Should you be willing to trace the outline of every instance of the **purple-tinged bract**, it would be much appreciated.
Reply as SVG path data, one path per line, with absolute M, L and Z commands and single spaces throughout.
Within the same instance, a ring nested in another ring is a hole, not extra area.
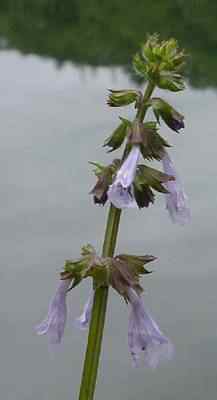
M 144 365 L 150 368 L 155 368 L 158 366 L 159 362 L 171 359 L 173 352 L 173 346 L 167 337 L 162 333 L 157 325 L 145 308 L 141 296 L 133 289 L 129 287 L 128 296 L 131 309 L 129 318 L 128 339 L 129 349 L 132 356 L 134 366 L 140 366 L 140 355 L 143 351 L 144 357 Z
M 67 279 L 65 280 L 61 280 L 57 289 L 56 293 L 49 306 L 48 313 L 46 319 L 36 326 L 36 331 L 38 335 L 43 335 L 47 334 L 51 344 L 60 344 L 64 331 L 66 320 L 67 315 L 66 298 L 67 292 L 71 283 L 71 279 Z

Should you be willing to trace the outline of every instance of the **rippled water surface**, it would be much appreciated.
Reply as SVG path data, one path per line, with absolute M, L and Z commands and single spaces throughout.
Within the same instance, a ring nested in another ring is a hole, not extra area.
M 120 111 L 108 109 L 105 101 L 107 88 L 133 87 L 132 76 L 116 65 L 93 68 L 86 63 L 79 66 L 70 60 L 59 66 L 55 58 L 34 54 L 34 50 L 23 56 L 14 46 L 2 49 L 0 53 L 0 86 L 1 90 L 0 103 L 1 122 L 0 139 L 0 219 L 1 246 L 0 313 L 1 335 L 0 350 L 1 358 L 0 393 L 3 400 L 43 400 L 76 399 L 79 383 L 86 336 L 73 328 L 72 321 L 79 314 L 91 288 L 87 283 L 72 292 L 69 302 L 69 318 L 63 345 L 58 352 L 48 348 L 46 338 L 36 337 L 33 327 L 46 314 L 48 302 L 53 293 L 57 277 L 65 259 L 79 255 L 80 246 L 90 241 L 100 252 L 106 216 L 108 209 L 94 206 L 88 193 L 94 181 L 88 161 L 105 161 L 110 159 L 101 146 L 104 140 L 117 125 L 119 115 L 129 117 L 132 113 L 131 107 Z M 175 96 L 167 93 L 167 97 L 186 117 L 186 128 L 184 134 L 177 135 L 163 127 L 166 136 L 174 146 L 171 152 L 189 195 L 192 212 L 192 223 L 182 228 L 172 224 L 166 214 L 163 195 L 150 210 L 124 212 L 118 244 L 118 251 L 154 254 L 160 258 L 153 266 L 154 273 L 145 279 L 145 299 L 161 327 L 173 341 L 176 349 L 174 360 L 155 371 L 132 369 L 127 347 L 127 306 L 111 291 L 100 376 L 96 398 L 105 400 L 116 399 L 183 400 L 212 400 L 216 398 L 217 388 L 217 335 L 216 288 L 217 278 L 216 255 L 217 223 L 216 111 L 217 103 L 215 82 L 195 88 L 190 83 L 185 92 Z

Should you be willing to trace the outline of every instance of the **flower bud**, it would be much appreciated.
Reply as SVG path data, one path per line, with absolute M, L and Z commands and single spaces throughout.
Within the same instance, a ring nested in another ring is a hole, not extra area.
M 165 101 L 160 98 L 152 98 L 151 103 L 154 113 L 158 122 L 158 124 L 161 117 L 165 123 L 173 130 L 177 132 L 179 132 L 180 129 L 184 128 L 184 116 L 179 113 L 169 104 Z
M 148 79 L 155 83 L 157 86 L 163 89 L 167 89 L 173 91 L 178 91 L 184 89 L 184 85 L 182 77 L 178 73 L 184 65 L 186 54 L 178 48 L 177 40 L 172 39 L 165 41 L 160 41 L 157 35 L 151 35 L 141 49 L 141 52 L 136 54 L 133 60 L 133 65 L 136 72 L 141 76 L 146 79 Z
M 109 185 L 107 180 L 105 176 L 100 176 L 102 177 L 99 177 L 97 182 L 93 189 L 90 192 L 90 194 L 93 194 L 94 202 L 95 204 L 99 204 L 104 205 L 106 202 L 108 198 L 107 193 Z
M 185 88 L 183 77 L 179 74 L 174 74 L 176 73 L 162 71 L 158 76 L 157 81 L 156 79 L 156 84 L 159 88 L 168 90 L 174 92 L 176 92 L 184 90 Z
M 112 107 L 117 107 L 124 106 L 128 105 L 132 103 L 137 103 L 135 104 L 136 108 L 139 102 L 140 102 L 142 98 L 142 94 L 140 91 L 134 90 L 109 90 L 109 97 L 107 103 L 107 104 Z
M 90 192 L 93 196 L 94 202 L 95 204 L 104 205 L 106 202 L 108 198 L 107 192 L 112 182 L 113 176 L 115 173 L 120 164 L 120 161 L 116 159 L 117 160 L 113 160 L 112 164 L 109 165 L 105 167 L 99 164 L 94 163 L 90 163 L 96 167 L 94 171 L 94 172 L 98 179 L 95 185 L 91 191 Z

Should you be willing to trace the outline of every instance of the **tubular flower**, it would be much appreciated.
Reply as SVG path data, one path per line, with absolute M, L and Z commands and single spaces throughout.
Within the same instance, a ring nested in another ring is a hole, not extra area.
M 182 225 L 189 222 L 190 218 L 190 209 L 188 205 L 188 199 L 181 182 L 178 176 L 172 161 L 169 156 L 165 150 L 165 154 L 162 160 L 163 168 L 165 173 L 174 176 L 175 180 L 166 182 L 164 185 L 169 192 L 166 196 L 166 207 L 173 222 L 178 223 Z
M 40 324 L 36 326 L 36 331 L 38 335 L 43 335 L 47 334 L 51 344 L 60 344 L 64 331 L 66 320 L 67 315 L 66 298 L 67 292 L 71 283 L 71 279 L 67 279 L 65 280 L 61 280 L 57 289 L 56 293 L 54 297 L 50 303 L 47 316 L 45 320 L 43 320 Z
M 145 308 L 141 296 L 137 294 L 135 290 L 129 287 L 128 294 L 128 298 L 131 306 L 131 310 L 129 319 L 128 338 L 129 349 L 133 359 L 133 365 L 138 368 L 139 364 L 140 353 L 143 351 L 144 355 L 144 363 L 146 367 L 155 368 L 158 366 L 159 362 L 171 359 L 173 352 L 173 347 L 168 338 L 163 335 L 155 321 L 154 321 Z
M 84 308 L 82 314 L 75 320 L 75 324 L 79 329 L 84 330 L 89 326 L 89 324 L 91 317 L 92 310 L 93 304 L 93 293 L 89 298 L 87 302 L 84 306 Z
M 113 203 L 115 207 L 122 209 L 122 208 L 126 208 L 137 207 L 137 206 L 132 189 L 132 184 L 134 180 L 137 166 L 140 154 L 140 150 L 138 145 L 134 145 L 128 156 L 117 173 L 115 180 L 108 190 L 108 196 L 109 200 Z

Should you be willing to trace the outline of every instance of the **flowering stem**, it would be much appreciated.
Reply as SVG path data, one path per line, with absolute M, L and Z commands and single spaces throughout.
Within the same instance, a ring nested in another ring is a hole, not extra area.
M 108 296 L 108 287 L 100 287 L 95 292 L 92 315 L 90 325 L 88 341 L 86 355 L 85 359 L 80 391 L 79 400 L 92 400 L 94 395 L 99 361 L 104 327 L 107 304 Z M 111 257 L 113 256 L 117 239 L 121 211 L 112 205 L 110 207 L 107 223 L 102 253 L 103 257 Z
M 136 117 L 142 122 L 144 118 L 148 107 L 147 107 L 146 103 L 150 98 L 152 94 L 155 87 L 155 84 L 153 82 L 149 81 L 144 95 L 143 98 L 143 100 L 140 108 L 138 109 Z
M 101 287 L 95 290 L 92 314 L 91 319 L 86 353 L 80 390 L 79 400 L 93 400 L 94 398 L 98 367 L 101 349 L 105 319 L 108 297 L 108 287 Z M 103 246 L 102 257 L 113 257 L 115 249 L 117 238 L 120 219 L 121 214 L 121 210 L 116 208 L 111 204 L 109 212 Z M 138 109 L 136 117 L 142 121 L 143 121 L 147 108 L 146 102 L 148 101 L 151 96 L 154 89 L 154 83 L 149 82 L 146 89 L 141 106 Z

